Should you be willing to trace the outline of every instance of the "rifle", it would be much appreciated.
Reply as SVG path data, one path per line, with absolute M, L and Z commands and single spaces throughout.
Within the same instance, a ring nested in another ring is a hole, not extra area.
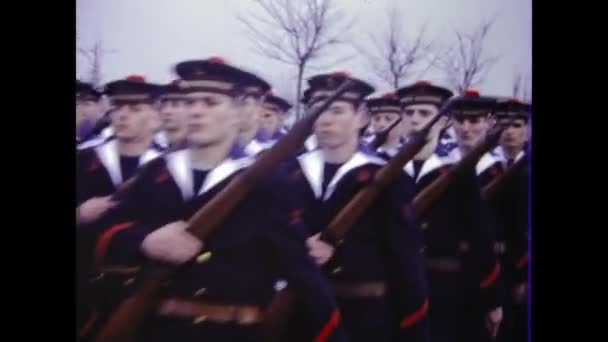
M 423 214 L 428 208 L 448 187 L 457 176 L 468 170 L 473 169 L 481 157 L 489 150 L 496 145 L 503 131 L 508 126 L 504 124 L 496 124 L 481 142 L 476 145 L 467 155 L 463 157 L 461 161 L 448 171 L 442 174 L 431 184 L 425 188 L 414 198 L 413 203 L 414 212 L 419 216 Z
M 313 108 L 309 114 L 293 126 L 292 130 L 263 155 L 251 166 L 231 180 L 226 187 L 193 215 L 188 222 L 188 231 L 201 240 L 205 240 L 224 220 L 236 206 L 247 194 L 254 185 L 294 151 L 301 146 L 312 129 L 314 122 L 329 106 L 333 102 L 354 84 L 352 80 L 347 79 L 336 91 L 319 106 Z M 196 257 L 188 262 L 179 266 L 173 266 L 151 262 L 143 269 L 143 278 L 139 287 L 133 295 L 122 303 L 104 326 L 94 341 L 98 342 L 128 342 L 135 341 L 138 329 L 154 311 L 162 301 L 162 295 L 174 276 L 194 265 Z
M 376 150 L 385 143 L 391 130 L 399 124 L 402 120 L 401 115 L 396 121 L 391 124 L 388 128 L 376 134 L 373 141 L 370 143 L 370 147 L 375 151 Z
M 495 178 L 488 184 L 482 189 L 481 193 L 484 200 L 490 200 L 504 187 L 508 180 L 520 170 L 522 169 L 527 162 L 527 156 L 524 156 L 517 161 L 512 165 L 501 175 Z
M 414 133 L 412 137 L 388 163 L 375 173 L 372 183 L 362 188 L 345 207 L 340 210 L 325 230 L 321 232 L 320 239 L 334 246 L 339 243 L 360 217 L 365 213 L 367 209 L 388 185 L 403 172 L 403 168 L 424 146 L 428 141 L 428 136 L 431 129 L 449 110 L 454 102 L 453 98 L 444 104 L 438 114 L 420 130 Z M 293 288 L 288 287 L 276 294 L 266 311 L 263 322 L 266 326 L 267 338 L 271 341 L 280 341 L 284 329 L 296 296 Z
M 118 201 L 122 200 L 126 196 L 136 183 L 138 179 L 154 165 L 164 158 L 167 155 L 178 150 L 182 149 L 186 147 L 186 143 L 182 143 L 170 147 L 157 157 L 155 158 L 138 169 L 137 170 L 134 175 L 119 185 L 116 190 L 112 195 L 112 201 Z

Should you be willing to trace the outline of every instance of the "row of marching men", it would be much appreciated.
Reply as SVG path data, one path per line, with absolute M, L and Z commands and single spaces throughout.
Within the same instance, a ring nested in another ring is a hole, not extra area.
M 370 187 L 378 173 L 416 133 L 436 116 L 444 103 L 454 95 L 449 90 L 423 81 L 381 98 L 367 99 L 374 87 L 343 72 L 310 77 L 302 102 L 311 110 L 328 99 L 346 79 L 352 86 L 319 114 L 306 141 L 253 186 L 214 231 L 202 241 L 191 233 L 190 219 L 257 162 L 286 132 L 278 131 L 290 103 L 269 93 L 270 85 L 258 76 L 215 57 L 178 63 L 174 69 L 181 79 L 164 87 L 149 83 L 139 76 L 107 83 L 103 92 L 112 104 L 107 128 L 100 117 L 86 130 L 89 140 L 77 142 L 78 335 L 82 341 L 107 336 L 106 321 L 136 291 L 148 260 L 170 265 L 187 265 L 172 281 L 150 318 L 138 329 L 142 341 L 261 341 L 271 338 L 288 341 L 486 341 L 497 337 L 507 342 L 525 339 L 527 322 L 527 170 L 524 162 L 530 106 L 514 101 L 497 102 L 469 91 L 449 110 L 456 147 L 439 144 L 447 131 L 445 120 L 433 125 L 425 145 L 338 240 L 327 234 L 327 227 L 361 190 Z M 495 121 L 509 125 L 501 134 L 499 146 L 481 156 L 475 168 L 459 176 L 422 212 L 415 211 L 415 197 L 454 167 L 482 141 Z M 280 335 L 269 321 L 274 298 L 291 288 L 297 295 Z M 77 82 L 77 116 L 88 117 L 84 106 L 94 107 L 102 95 L 87 84 Z M 481 191 L 501 180 L 500 191 L 490 198 Z M 362 133 L 369 124 L 376 135 L 369 138 Z M 158 142 L 161 135 L 166 139 L 164 149 Z

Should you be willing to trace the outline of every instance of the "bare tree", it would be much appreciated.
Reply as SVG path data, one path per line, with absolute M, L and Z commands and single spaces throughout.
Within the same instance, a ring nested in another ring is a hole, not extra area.
M 353 22 L 348 20 L 344 13 L 337 8 L 334 0 L 254 0 L 262 12 L 261 16 L 252 11 L 245 16 L 239 16 L 239 20 L 245 25 L 253 43 L 255 52 L 271 59 L 297 67 L 297 99 L 301 98 L 303 77 L 308 67 L 321 67 L 319 64 L 324 57 L 324 53 L 333 47 L 346 43 L 342 38 L 342 34 L 352 26 Z M 327 67 L 354 57 L 353 55 L 340 58 L 322 66 Z M 295 105 L 296 109 L 296 118 L 300 117 L 300 104 L 298 100 Z
M 518 98 L 526 102 L 531 102 L 531 79 L 529 74 L 519 73 L 514 77 L 512 92 L 513 97 Z
M 394 7 L 387 9 L 387 14 L 388 20 L 387 24 L 388 28 L 383 32 L 369 35 L 369 42 L 368 46 L 374 46 L 374 50 L 355 45 L 356 49 L 365 56 L 375 75 L 388 84 L 396 91 L 409 78 L 415 73 L 415 68 L 420 62 L 424 61 L 433 43 L 427 41 L 425 37 L 426 26 L 423 26 L 413 39 L 408 39 L 408 34 L 403 24 L 405 21 L 401 12 Z M 426 72 L 426 70 L 416 76 L 420 77 Z
M 102 73 L 101 64 L 102 56 L 107 53 L 115 52 L 115 50 L 107 50 L 102 47 L 102 43 L 99 41 L 97 41 L 92 48 L 77 48 L 77 52 L 87 59 L 89 66 L 89 71 L 87 79 L 92 85 L 96 87 L 100 87 L 102 80 Z
M 489 71 L 499 59 L 498 56 L 486 56 L 484 52 L 484 45 L 489 32 L 495 22 L 495 18 L 484 22 L 470 33 L 455 30 L 456 42 L 443 51 L 436 53 L 431 62 L 435 67 L 444 72 L 448 82 L 459 94 L 463 94 L 467 89 L 477 86 L 483 82 Z

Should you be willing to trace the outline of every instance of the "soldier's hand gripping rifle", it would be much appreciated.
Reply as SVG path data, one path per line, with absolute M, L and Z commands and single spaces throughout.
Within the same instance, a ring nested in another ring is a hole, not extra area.
M 359 190 L 352 200 L 343 208 L 338 213 L 330 223 L 326 229 L 321 232 L 321 240 L 336 246 L 344 237 L 354 224 L 366 211 L 386 187 L 390 185 L 403 171 L 403 167 L 425 146 L 429 139 L 429 134 L 434 125 L 450 110 L 453 100 L 449 100 L 442 107 L 438 115 L 419 131 L 415 133 L 393 158 L 376 173 L 372 183 Z M 283 333 L 296 296 L 293 288 L 287 287 L 276 294 L 265 313 L 264 322 L 268 340 L 275 342 L 280 341 Z
M 463 173 L 469 170 L 474 170 L 476 164 L 482 156 L 496 145 L 502 133 L 508 124 L 500 123 L 496 123 L 490 130 L 481 142 L 480 142 L 453 167 L 448 171 L 442 174 L 432 183 L 421 191 L 413 200 L 413 208 L 416 215 L 421 216 L 435 200 L 440 197 L 453 181 Z
M 509 179 L 510 179 L 522 169 L 527 162 L 527 156 L 524 156 L 517 161 L 512 165 L 501 175 L 495 178 L 488 184 L 482 189 L 481 193 L 484 200 L 489 200 L 493 199 L 502 188 L 507 184 Z
M 312 108 L 309 114 L 295 124 L 289 132 L 269 150 L 258 158 L 255 163 L 231 180 L 226 187 L 192 216 L 188 223 L 188 231 L 193 235 L 203 241 L 229 216 L 231 212 L 258 182 L 277 166 L 282 161 L 300 147 L 311 132 L 314 123 L 323 111 L 327 109 L 332 102 L 352 87 L 353 82 L 347 79 L 328 99 L 317 107 Z M 132 342 L 137 340 L 137 335 L 141 330 L 141 326 L 154 312 L 161 302 L 164 291 L 175 275 L 193 265 L 196 261 L 192 260 L 180 266 L 169 266 L 151 262 L 144 268 L 140 285 L 134 294 L 120 305 L 95 339 L 96 342 Z

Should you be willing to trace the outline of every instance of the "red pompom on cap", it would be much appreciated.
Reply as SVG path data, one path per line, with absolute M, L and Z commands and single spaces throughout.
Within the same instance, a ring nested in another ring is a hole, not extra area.
M 126 76 L 126 80 L 136 82 L 145 82 L 145 78 L 143 76 L 139 75 L 131 75 L 127 77 Z
M 224 58 L 219 57 L 215 56 L 207 59 L 207 62 L 217 64 L 227 64 L 227 63 Z
M 432 86 L 432 83 L 428 81 L 422 80 L 423 81 L 419 81 L 415 83 L 415 86 Z
M 345 78 L 349 78 L 350 76 L 347 72 L 343 71 L 340 71 L 330 74 L 335 77 Z
M 466 90 L 464 94 L 464 97 L 473 98 L 479 98 L 480 96 L 480 95 L 479 91 L 471 89 L 467 90 Z

